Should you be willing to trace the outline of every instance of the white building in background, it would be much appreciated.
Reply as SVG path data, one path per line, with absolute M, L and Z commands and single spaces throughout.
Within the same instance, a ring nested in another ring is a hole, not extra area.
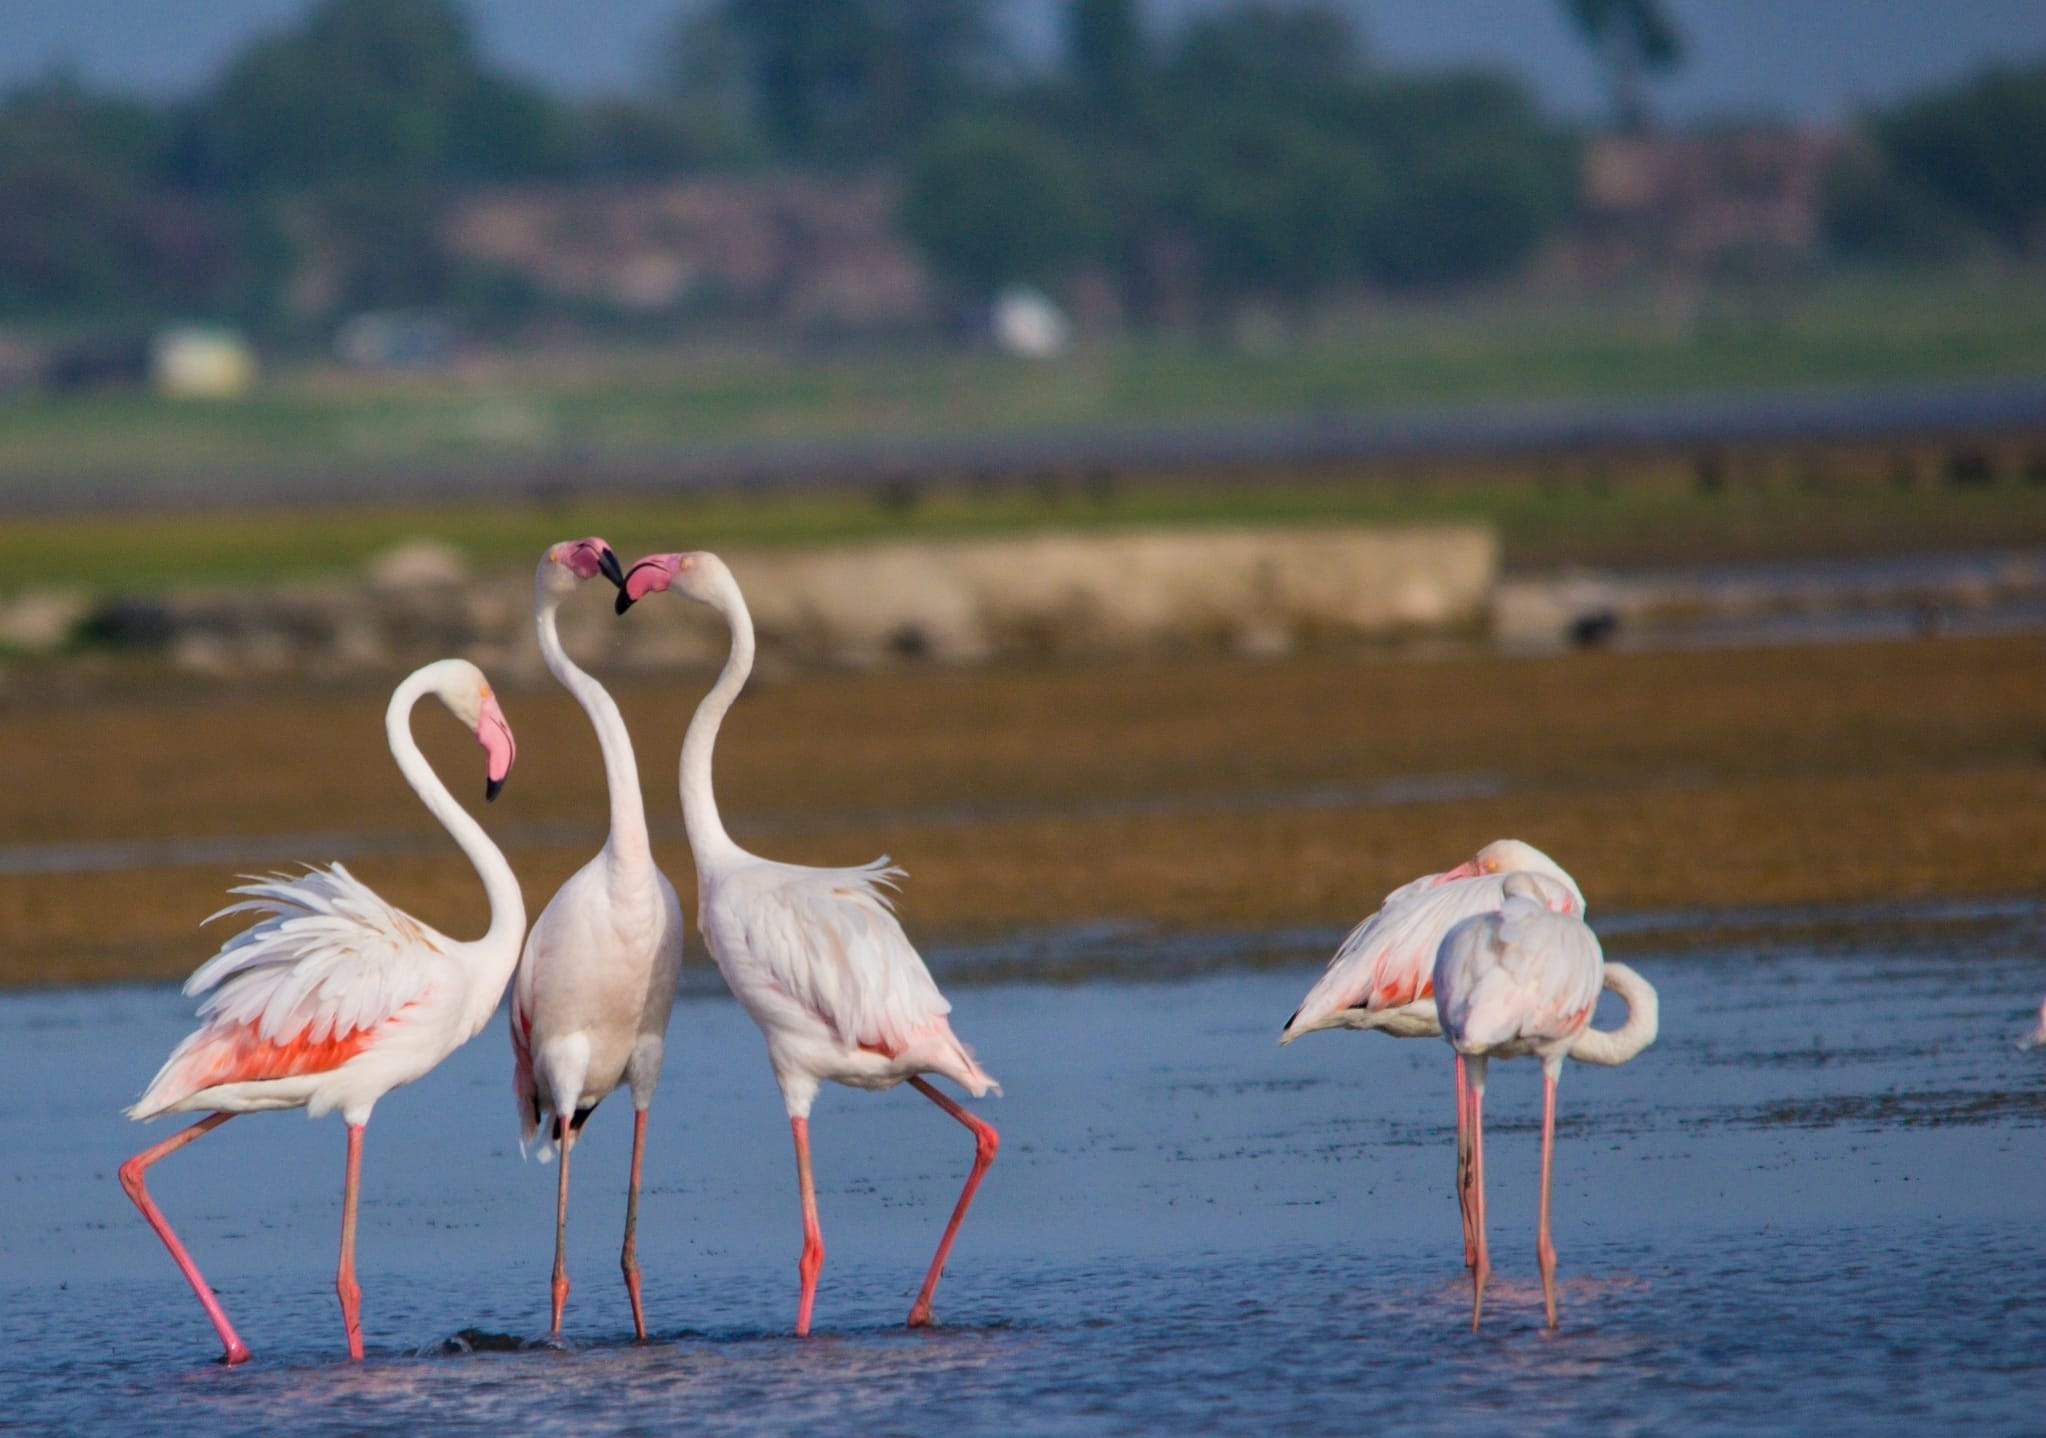
M 1071 345 L 1072 324 L 1064 312 L 1047 296 L 1032 286 L 1012 286 L 1001 291 L 994 299 L 990 317 L 990 330 L 996 345 L 1006 353 L 1026 358 L 1049 359 L 1063 355 Z
M 152 386 L 164 396 L 185 399 L 232 399 L 246 394 L 253 386 L 258 372 L 254 350 L 238 332 L 222 326 L 202 324 L 181 324 L 162 329 L 151 340 L 149 358 L 149 375 Z

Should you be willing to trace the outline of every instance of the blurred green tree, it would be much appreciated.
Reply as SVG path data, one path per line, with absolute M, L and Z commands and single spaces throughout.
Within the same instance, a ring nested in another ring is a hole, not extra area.
M 1093 120 L 1115 131 L 1126 131 L 1138 118 L 1149 79 L 1151 59 L 1136 0 L 1070 0 L 1066 18 L 1065 60 L 1084 109 Z
M 990 0 L 721 0 L 707 11 L 683 20 L 668 62 L 671 92 L 690 98 L 711 113 L 736 110 L 742 125 L 760 136 L 773 158 L 798 163 L 853 166 L 902 157 L 944 120 L 983 100 L 1000 58 Z
M 1523 266 L 1568 217 L 1577 164 L 1573 145 L 1543 118 L 1520 83 L 1497 74 L 1473 72 L 1381 80 L 1351 100 L 1348 121 L 1350 132 L 1379 156 L 1385 173 L 1381 196 L 1365 226 L 1361 257 L 1369 277 L 1387 286 L 1442 285 L 1497 278 Z
M 1206 280 L 1218 299 L 1255 293 L 1300 304 L 1357 276 L 1361 240 L 1376 208 L 1384 202 L 1383 178 L 1371 154 L 1295 116 L 1234 105 L 1219 116 L 1185 133 L 1178 149 L 1179 167 L 1173 202 L 1198 247 Z
M 919 154 L 908 175 L 902 214 L 904 227 L 934 265 L 972 299 L 981 299 L 1003 284 L 1024 282 L 1053 286 L 1078 263 L 1099 254 L 1104 233 L 1101 212 L 1085 168 L 1065 140 L 1048 130 L 1004 117 L 956 119 L 941 130 Z
M 225 297 L 243 252 L 233 218 L 217 206 L 165 191 L 158 181 L 172 147 L 172 127 L 165 113 L 134 101 L 92 95 L 72 76 L 57 73 L 16 91 L 0 103 L 0 312 L 99 318 L 120 309 L 153 316 L 217 304 Z
M 1957 86 L 1909 101 L 1876 118 L 1871 127 L 1876 145 L 1897 181 L 1941 202 L 2014 250 L 2036 249 L 2046 242 L 2046 64 L 2023 68 L 1995 68 Z
M 1821 205 L 1822 230 L 1827 249 L 1842 258 L 1908 265 L 1941 264 L 1990 247 L 1990 237 L 1958 209 L 1912 179 L 1896 173 L 1882 155 L 1871 147 L 1842 157 L 1827 169 Z
M 1652 129 L 1652 112 L 1647 89 L 1647 76 L 1672 71 L 1683 61 L 1683 38 L 1660 0 L 1563 0 L 1564 8 L 1574 26 L 1596 51 L 1605 74 L 1618 125 L 1623 133 L 1642 134 Z
M 451 0 L 322 0 L 298 28 L 250 45 L 194 111 L 186 153 L 187 179 L 202 186 L 240 192 L 314 188 L 331 183 L 410 182 L 450 176 L 509 179 L 562 172 L 571 158 L 570 129 L 556 106 L 534 88 L 483 71 L 463 11 Z

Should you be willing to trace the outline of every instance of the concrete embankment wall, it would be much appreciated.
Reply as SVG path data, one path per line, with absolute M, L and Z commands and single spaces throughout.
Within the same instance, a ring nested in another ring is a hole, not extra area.
M 1478 623 L 1498 567 L 1492 531 L 1479 525 L 1435 527 L 1175 531 L 1023 537 L 729 555 L 764 638 L 802 657 L 868 663 L 896 653 L 970 662 L 996 654 L 1122 652 L 1166 645 L 1282 649 L 1316 637 L 1370 636 Z
M 1126 531 L 725 552 L 753 612 L 764 658 L 776 663 L 864 665 L 913 658 L 966 663 L 1004 655 L 1076 655 L 1215 647 L 1279 653 L 1303 643 L 1480 626 L 1499 567 L 1497 541 L 1482 524 L 1373 528 L 1350 526 Z M 540 670 L 531 634 L 531 574 L 472 576 L 453 550 L 415 545 L 372 564 L 359 582 L 174 594 L 104 605 L 81 596 L 26 595 L 0 604 L 0 647 L 49 649 L 85 639 L 159 650 L 184 667 L 215 672 L 386 667 L 455 652 L 521 675 Z M 719 660 L 727 645 L 723 622 L 701 605 L 655 597 L 618 622 L 595 594 L 565 606 L 561 626 L 572 650 L 611 663 L 647 667 Z

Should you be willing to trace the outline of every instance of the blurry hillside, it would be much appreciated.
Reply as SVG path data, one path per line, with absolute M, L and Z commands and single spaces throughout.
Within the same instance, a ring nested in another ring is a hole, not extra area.
M 645 93 L 572 103 L 488 69 L 452 0 L 324 0 L 298 27 L 253 43 L 197 95 L 163 105 L 92 93 L 58 74 L 0 101 L 0 384 L 84 387 L 137 374 L 145 338 L 172 318 L 235 324 L 271 356 L 325 356 L 361 314 L 413 317 L 341 347 L 353 359 L 432 363 L 455 347 L 754 340 L 811 344 L 981 337 L 998 296 L 1028 285 L 1060 315 L 1051 344 L 1167 333 L 1269 345 L 1363 307 L 1480 289 L 1572 294 L 1632 284 L 1682 306 L 1709 286 L 1782 286 L 1835 266 L 2010 268 L 2036 262 L 2046 205 L 2046 67 L 2000 71 L 1833 132 L 1755 125 L 1676 135 L 1653 129 L 1650 79 L 1682 61 L 1680 40 L 1654 3 L 1566 3 L 1613 77 L 1615 131 L 1581 134 L 1544 116 L 1521 85 L 1498 73 L 1389 73 L 1341 12 L 1312 5 L 1238 4 L 1206 10 L 1168 34 L 1145 29 L 1131 0 L 1071 0 L 1059 62 L 1027 69 L 1006 58 L 992 0 L 724 0 L 680 12 Z

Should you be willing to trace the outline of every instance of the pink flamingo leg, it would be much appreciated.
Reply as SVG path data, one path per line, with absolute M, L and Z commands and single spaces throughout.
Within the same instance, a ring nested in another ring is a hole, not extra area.
M 1456 1194 L 1460 1209 L 1464 1246 L 1464 1261 L 1467 1271 L 1475 1265 L 1475 1242 L 1470 1190 L 1471 1172 L 1471 1152 L 1469 1132 L 1468 1091 L 1465 1056 L 1457 1052 L 1454 1063 L 1456 1099 Z
M 364 1357 L 360 1315 L 360 1290 L 355 1271 L 355 1251 L 361 1151 L 364 1129 L 360 1123 L 347 1126 L 347 1141 L 341 1240 L 336 1284 L 351 1360 L 360 1360 Z
M 791 1124 L 795 1142 L 804 1231 L 804 1242 L 799 1264 L 801 1287 L 795 1334 L 799 1337 L 807 1336 L 810 1330 L 817 1279 L 825 1256 L 815 1197 L 806 1117 L 791 1117 Z
M 633 1142 L 629 1174 L 628 1198 L 621 1261 L 621 1266 L 632 1309 L 636 1338 L 643 1342 L 647 1336 L 641 1294 L 641 1271 L 636 1255 L 636 1232 L 647 1112 L 644 1108 L 635 1110 Z
M 1470 1092 L 1469 1096 L 1472 1160 L 1472 1204 L 1475 1245 L 1475 1260 L 1471 1270 L 1473 1286 L 1473 1332 L 1477 1331 L 1481 1319 L 1483 1298 L 1490 1271 L 1486 1232 L 1482 1108 L 1488 1059 L 1476 1055 L 1470 1066 Z
M 1544 1105 L 1540 1170 L 1540 1188 L 1537 1255 L 1541 1274 L 1549 1329 L 1554 1332 L 1558 1325 L 1554 1283 L 1556 1256 L 1550 1233 L 1550 1196 L 1557 1076 L 1544 1068 Z
M 117 1170 L 120 1184 L 166 1247 L 197 1296 L 225 1347 L 222 1361 L 230 1366 L 249 1360 L 250 1350 L 241 1342 L 212 1289 L 145 1188 L 145 1170 L 155 1162 L 231 1119 L 233 1113 L 219 1112 L 208 1115 L 169 1138 L 131 1157 Z
M 999 1148 L 999 1135 L 993 1127 L 970 1113 L 919 1076 L 908 1080 L 912 1085 L 971 1131 L 976 1141 L 975 1159 L 907 1322 L 910 1327 L 926 1326 L 931 1322 L 931 1304 L 945 1263 L 959 1228 L 983 1175 L 996 1156 Z
M 550 1336 L 559 1337 L 564 1309 L 570 1286 L 566 1268 L 565 1249 L 566 1215 L 568 1199 L 570 1146 L 572 1136 L 570 1115 L 557 1115 L 557 1146 L 560 1165 L 557 1182 L 557 1219 L 556 1246 L 551 1281 L 551 1305 Z

